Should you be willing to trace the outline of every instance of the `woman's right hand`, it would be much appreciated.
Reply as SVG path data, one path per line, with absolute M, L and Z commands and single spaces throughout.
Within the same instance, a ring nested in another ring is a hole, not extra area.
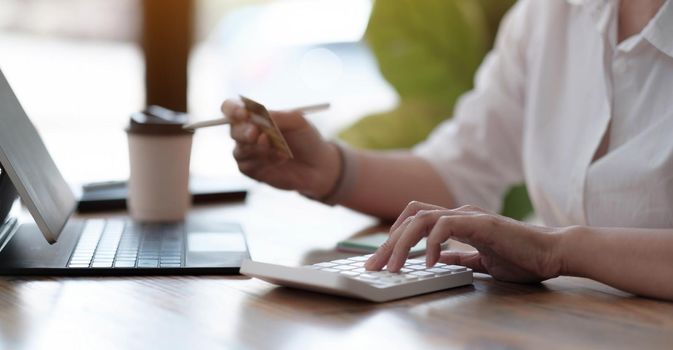
M 239 101 L 227 100 L 222 105 L 222 111 L 231 123 L 230 136 L 237 142 L 233 154 L 241 172 L 252 178 L 280 189 L 295 190 L 305 195 L 315 198 L 322 198 L 331 191 L 337 180 L 342 164 L 337 146 L 324 140 L 315 127 L 306 120 L 301 112 L 270 112 L 271 117 L 277 125 L 285 138 L 295 158 L 291 159 L 271 145 L 269 138 L 261 129 L 250 121 L 250 114 Z

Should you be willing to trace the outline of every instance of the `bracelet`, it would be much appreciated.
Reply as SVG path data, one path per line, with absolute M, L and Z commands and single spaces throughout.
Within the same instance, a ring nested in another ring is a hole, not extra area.
M 337 179 L 331 189 L 324 195 L 320 198 L 307 197 L 329 205 L 335 205 L 349 195 L 355 186 L 357 178 L 357 172 L 358 168 L 357 159 L 358 158 L 354 151 L 347 146 L 338 142 L 330 142 L 337 147 L 336 148 L 339 155 L 340 163 L 341 165 Z

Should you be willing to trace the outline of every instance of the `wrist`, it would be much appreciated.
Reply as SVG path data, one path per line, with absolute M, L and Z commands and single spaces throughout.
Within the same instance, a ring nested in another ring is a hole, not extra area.
M 314 187 L 313 193 L 302 192 L 302 194 L 312 199 L 318 200 L 325 204 L 333 205 L 346 202 L 356 188 L 359 171 L 359 155 L 347 146 L 330 141 L 330 145 L 334 151 L 335 155 L 326 156 L 326 159 L 331 159 L 325 169 L 317 172 L 317 176 L 325 181 L 314 181 L 323 185 L 319 187 Z
M 312 181 L 308 181 L 308 186 L 299 192 L 303 195 L 313 199 L 319 200 L 328 196 L 337 186 L 342 172 L 343 162 L 341 152 L 338 146 L 332 142 L 325 142 L 322 152 L 320 152 L 319 161 L 316 166 Z
M 331 142 L 323 142 L 319 152 L 316 153 L 315 160 L 308 175 L 303 182 L 304 186 L 296 189 L 300 194 L 311 199 L 320 200 L 328 195 L 338 184 L 343 165 L 343 161 L 341 153 L 338 146 Z
M 559 236 L 557 253 L 557 257 L 560 267 L 560 275 L 573 276 L 581 276 L 583 275 L 582 271 L 578 268 L 578 259 L 579 249 L 582 245 L 588 233 L 588 228 L 583 226 L 570 226 L 561 229 Z

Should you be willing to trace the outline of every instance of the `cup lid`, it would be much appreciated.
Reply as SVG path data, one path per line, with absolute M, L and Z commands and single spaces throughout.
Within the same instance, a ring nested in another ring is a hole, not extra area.
M 188 121 L 188 114 L 177 112 L 158 106 L 148 106 L 144 111 L 131 114 L 130 122 L 126 130 L 129 134 L 164 135 L 190 135 L 195 132 L 192 130 L 186 130 L 182 128 Z

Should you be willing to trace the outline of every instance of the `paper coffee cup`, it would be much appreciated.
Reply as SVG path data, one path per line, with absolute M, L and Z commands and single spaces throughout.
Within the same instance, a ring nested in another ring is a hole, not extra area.
M 183 220 L 188 212 L 191 205 L 191 195 L 189 189 L 189 169 L 193 132 L 183 130 L 180 123 L 173 124 L 162 121 L 156 124 L 149 118 L 144 118 L 134 115 L 130 125 L 127 129 L 130 166 L 130 176 L 128 184 L 128 192 L 127 205 L 131 216 L 134 220 L 144 222 L 162 222 Z

